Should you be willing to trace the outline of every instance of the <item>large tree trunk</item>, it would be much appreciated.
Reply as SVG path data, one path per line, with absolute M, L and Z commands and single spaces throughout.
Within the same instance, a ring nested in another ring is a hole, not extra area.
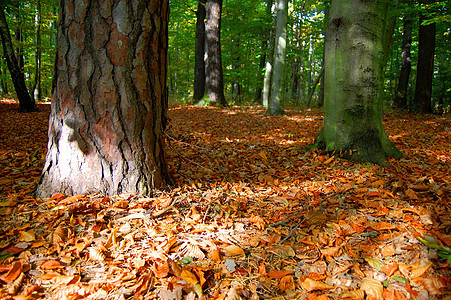
M 227 103 L 225 99 L 224 92 L 223 74 L 221 50 L 220 35 L 221 22 L 222 0 L 208 0 L 206 7 L 206 23 L 205 25 L 207 57 L 206 62 L 206 87 L 209 99 L 211 105 L 227 106 Z
M 204 97 L 205 91 L 206 78 L 205 69 L 205 25 L 206 9 L 205 11 L 206 0 L 199 0 L 196 15 L 196 29 L 195 52 L 195 58 L 194 81 L 194 90 L 193 101 L 196 102 L 200 100 Z
M 407 93 L 409 80 L 411 69 L 411 53 L 410 51 L 412 39 L 412 20 L 410 16 L 405 16 L 403 24 L 403 38 L 402 42 L 401 65 L 401 69 L 398 82 L 397 92 L 395 96 L 394 103 L 395 107 L 400 108 L 407 108 Z
M 325 92 L 324 121 L 322 129 L 316 140 L 316 145 L 329 151 L 336 151 L 359 161 L 367 161 L 380 164 L 386 164 L 386 156 L 397 158 L 403 156 L 389 139 L 383 127 L 383 97 L 385 45 L 385 26 L 387 18 L 388 0 L 363 1 L 359 0 L 334 0 L 332 4 L 326 37 L 325 52 Z
M 284 115 L 284 110 L 281 104 L 282 100 L 282 95 L 285 61 L 287 42 L 287 28 L 288 0 L 277 0 L 276 3 L 277 21 L 275 41 L 274 50 L 275 48 L 274 64 L 272 72 L 271 87 L 271 96 L 270 94 L 268 109 L 266 113 L 269 115 Z
M 19 63 L 13 49 L 13 47 L 10 33 L 6 19 L 4 6 L 0 1 L 0 34 L 2 42 L 3 50 L 11 76 L 13 83 L 19 102 L 19 112 L 30 112 L 37 111 L 37 106 L 36 108 L 35 102 L 30 96 L 27 89 L 24 76 L 20 68 Z
M 49 127 L 48 151 L 41 179 L 36 192 L 37 197 L 47 197 L 55 193 L 72 194 L 99 192 L 106 195 L 125 194 L 151 194 L 153 189 L 164 187 L 169 180 L 164 153 L 164 131 L 167 119 L 167 48 L 169 0 L 149 0 L 131 1 L 125 0 L 91 1 L 89 6 L 82 0 L 61 1 L 57 46 L 58 51 L 57 86 L 53 95 Z
M 413 104 L 414 110 L 421 113 L 432 113 L 431 94 L 432 96 L 432 83 L 434 67 L 435 39 L 435 23 L 423 26 L 421 24 L 424 20 L 423 16 L 420 17 L 418 53 L 417 72 L 416 80 L 415 93 Z

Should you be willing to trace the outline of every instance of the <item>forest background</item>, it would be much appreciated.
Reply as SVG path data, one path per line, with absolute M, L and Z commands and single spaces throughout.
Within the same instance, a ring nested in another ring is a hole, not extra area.
M 271 12 L 266 1 L 242 1 L 228 0 L 223 3 L 221 26 L 222 61 L 224 76 L 224 91 L 229 105 L 252 104 L 262 104 L 262 90 L 266 64 L 274 43 L 275 16 Z M 402 46 L 406 20 L 409 20 L 411 28 L 411 71 L 408 80 L 407 97 L 408 101 L 407 108 L 414 110 L 413 103 L 418 55 L 418 35 L 421 13 L 426 13 L 427 17 L 421 20 L 424 25 L 435 24 L 436 36 L 432 98 L 432 107 L 435 112 L 449 111 L 451 89 L 449 85 L 450 77 L 450 40 L 449 3 L 445 1 L 435 1 L 425 4 L 407 1 L 401 1 L 390 9 L 390 17 L 396 19 L 385 75 L 385 108 L 394 107 L 402 63 Z M 330 5 L 330 1 L 295 0 L 289 3 L 287 31 L 288 42 L 284 72 L 284 86 L 282 90 L 283 106 L 288 107 L 322 106 L 321 73 L 323 62 L 324 37 L 327 23 L 325 17 Z M 12 1 L 6 7 L 6 18 L 12 36 L 20 67 L 24 73 L 27 86 L 30 93 L 36 100 L 50 100 L 52 89 L 52 81 L 54 70 L 58 6 L 58 1 L 36 1 Z M 193 87 L 194 83 L 197 1 L 172 1 L 170 3 L 169 44 L 169 63 L 168 84 L 171 103 L 193 103 Z M 6 97 L 15 93 L 5 58 L 0 53 L 0 94 Z

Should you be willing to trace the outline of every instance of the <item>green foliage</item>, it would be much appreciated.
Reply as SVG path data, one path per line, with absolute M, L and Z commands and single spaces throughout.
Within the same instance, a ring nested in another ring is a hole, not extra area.
M 37 38 L 36 40 L 37 26 L 36 16 L 37 12 L 37 0 L 23 1 L 6 1 L 6 5 L 5 9 L 7 20 L 16 54 L 21 54 L 23 58 L 23 70 L 28 88 L 30 91 L 35 81 L 35 55 L 37 47 Z M 52 89 L 52 84 L 55 56 L 55 38 L 57 30 L 58 8 L 58 2 L 55 0 L 41 0 L 41 28 L 40 32 L 41 38 L 41 74 L 42 82 L 41 84 L 44 97 L 49 97 Z M 13 85 L 6 67 L 5 59 L 0 55 L 2 61 L 0 65 L 2 68 L 2 75 L 0 80 L 5 80 L 11 91 Z

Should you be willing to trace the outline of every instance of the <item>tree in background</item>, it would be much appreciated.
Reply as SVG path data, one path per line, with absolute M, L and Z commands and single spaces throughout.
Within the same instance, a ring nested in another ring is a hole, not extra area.
M 324 124 L 315 142 L 316 145 L 329 151 L 336 151 L 355 160 L 386 164 L 386 156 L 398 158 L 402 155 L 389 139 L 383 127 L 383 96 L 384 74 L 386 43 L 386 29 L 388 5 L 388 0 L 363 1 L 355 0 L 333 0 L 331 7 L 325 42 L 325 83 Z
M 435 38 L 436 28 L 436 24 L 432 23 L 425 25 L 423 23 L 426 19 L 424 14 L 421 14 L 419 21 L 420 25 L 419 30 L 418 56 L 416 81 L 415 90 L 415 95 L 413 105 L 414 110 L 421 113 L 432 113 L 432 105 L 431 101 L 432 91 L 432 84 L 434 68 Z M 432 1 L 424 1 L 421 3 L 429 3 Z
M 401 51 L 401 69 L 398 81 L 398 85 L 397 90 L 395 97 L 394 102 L 395 107 L 400 108 L 407 108 L 407 92 L 409 80 L 411 69 L 411 54 L 412 32 L 412 20 L 410 15 L 405 15 L 403 21 L 403 35 Z
M 198 4 L 196 14 L 196 24 L 195 57 L 194 80 L 194 88 L 193 101 L 196 102 L 200 101 L 204 97 L 205 91 L 206 78 L 205 71 L 205 22 L 206 12 L 205 8 L 206 4 L 206 0 L 198 0 Z
M 284 81 L 283 83 L 284 75 L 285 59 L 287 47 L 287 26 L 288 4 L 288 0 L 276 0 L 275 5 L 277 20 L 274 50 L 275 54 L 274 57 L 274 65 L 272 70 L 271 91 L 267 113 L 269 115 L 284 115 L 284 110 L 281 104 L 283 91 Z
M 26 86 L 25 81 L 24 75 L 21 69 L 15 53 L 13 47 L 10 33 L 5 14 L 5 8 L 4 4 L 0 1 L 0 34 L 2 42 L 3 50 L 4 55 L 6 59 L 8 67 L 19 102 L 19 112 L 32 112 L 37 110 L 37 108 L 34 99 L 31 98 Z
M 60 8 L 57 45 L 57 85 L 53 96 L 49 127 L 48 151 L 41 179 L 36 191 L 37 197 L 47 197 L 55 193 L 74 194 L 89 192 L 100 192 L 107 195 L 124 193 L 151 194 L 153 189 L 164 187 L 169 180 L 165 158 L 163 133 L 167 118 L 167 46 L 169 7 L 169 0 L 112 1 L 93 0 L 88 6 L 84 0 L 66 0 Z
M 211 105 L 228 106 L 224 95 L 224 89 L 223 72 L 221 50 L 221 39 L 220 35 L 221 29 L 222 0 L 208 0 L 206 7 L 206 13 L 205 34 L 207 58 L 206 59 L 206 88 L 209 100 Z

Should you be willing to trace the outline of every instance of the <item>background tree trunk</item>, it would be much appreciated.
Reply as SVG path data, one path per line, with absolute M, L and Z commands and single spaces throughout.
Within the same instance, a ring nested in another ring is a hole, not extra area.
M 109 195 L 125 193 L 138 194 L 150 194 L 154 188 L 163 188 L 169 180 L 164 153 L 164 133 L 167 117 L 167 48 L 169 1 L 143 0 L 139 1 L 117 0 L 102 1 L 92 0 L 88 6 L 84 0 L 65 0 L 60 8 L 58 35 L 57 86 L 53 95 L 49 127 L 48 151 L 41 179 L 36 191 L 37 197 L 48 197 L 56 193 L 62 193 L 66 195 L 97 192 Z
M 27 89 L 23 72 L 21 70 L 16 56 L 14 52 L 10 33 L 6 19 L 4 6 L 0 1 L 0 34 L 2 42 L 3 50 L 11 76 L 17 96 L 19 103 L 19 112 L 32 112 L 37 110 L 35 102 L 30 96 Z
M 37 0 L 36 9 L 36 24 L 37 28 L 36 33 L 36 42 L 35 65 L 35 77 L 34 84 L 32 90 L 31 95 L 35 101 L 41 101 L 41 64 L 41 52 L 42 54 L 41 47 L 41 4 L 40 0 Z
M 221 50 L 220 34 L 221 24 L 222 0 L 208 0 L 206 7 L 206 21 L 205 25 L 207 57 L 206 62 L 206 87 L 209 99 L 211 105 L 227 106 L 227 103 L 225 99 L 224 92 L 223 74 Z
M 400 108 L 407 108 L 407 92 L 410 74 L 411 68 L 411 54 L 410 49 L 412 41 L 412 20 L 410 16 L 405 16 L 403 24 L 403 38 L 402 42 L 401 65 L 401 69 L 399 77 L 397 91 L 394 101 L 395 107 Z
M 386 156 L 395 157 L 403 156 L 394 146 L 386 134 L 382 123 L 383 117 L 383 95 L 385 46 L 385 25 L 387 20 L 388 0 L 361 1 L 357 0 L 334 0 L 332 4 L 326 37 L 325 52 L 325 92 L 324 121 L 322 129 L 316 140 L 317 145 L 329 151 L 338 151 L 345 150 L 343 154 L 360 161 L 367 161 L 386 165 Z
M 434 67 L 435 39 L 435 23 L 427 25 L 420 25 L 424 20 L 424 16 L 420 16 L 420 21 L 419 32 L 418 57 L 415 93 L 413 104 L 414 111 L 421 113 L 432 113 L 432 106 L 431 102 L 432 90 L 432 83 Z
M 205 71 L 205 25 L 206 9 L 205 11 L 206 0 L 199 0 L 197 9 L 196 14 L 196 30 L 195 53 L 195 58 L 194 81 L 194 90 L 193 101 L 197 102 L 203 98 L 205 93 L 206 76 Z
M 277 21 L 275 41 L 275 47 L 274 64 L 272 72 L 271 91 L 267 113 L 269 115 L 284 115 L 284 110 L 281 104 L 284 73 L 286 49 L 287 45 L 287 30 L 288 0 L 277 0 L 276 3 Z

